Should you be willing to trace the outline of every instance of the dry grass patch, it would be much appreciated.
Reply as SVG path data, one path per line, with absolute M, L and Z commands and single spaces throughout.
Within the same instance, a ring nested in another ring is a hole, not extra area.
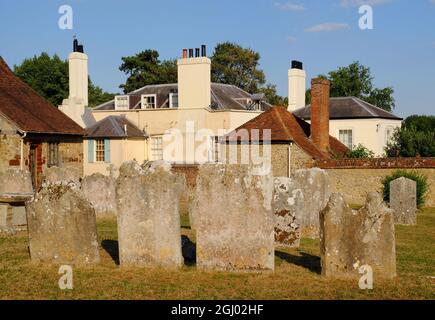
M 168 271 L 160 269 L 132 268 L 119 268 L 117 250 L 117 231 L 115 219 L 98 220 L 98 232 L 101 245 L 100 250 L 103 263 L 93 268 L 74 268 L 74 291 L 61 291 L 58 287 L 58 267 L 34 264 L 28 259 L 27 236 L 24 232 L 11 237 L 0 236 L 0 299 L 7 299 L 404 299 L 435 299 L 435 280 L 429 277 L 435 276 L 435 208 L 425 210 L 418 215 L 418 225 L 414 227 L 400 226 L 396 227 L 398 270 L 398 277 L 392 281 L 375 281 L 373 291 L 361 291 L 356 281 L 329 280 L 320 276 L 319 242 L 303 238 L 300 249 L 288 249 L 276 248 L 276 273 L 240 273 L 200 272 L 194 267 L 184 267 L 179 271 Z M 183 225 L 182 233 L 194 240 L 194 231 L 187 227 L 186 217 L 182 217 Z

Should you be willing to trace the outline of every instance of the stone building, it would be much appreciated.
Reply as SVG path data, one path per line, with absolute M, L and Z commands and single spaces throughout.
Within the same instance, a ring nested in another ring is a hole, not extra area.
M 313 115 L 314 120 L 311 125 L 293 114 L 283 107 L 274 107 L 246 123 L 227 135 L 220 141 L 222 145 L 219 150 L 219 157 L 221 162 L 239 163 L 244 161 L 243 157 L 253 163 L 253 146 L 259 146 L 259 154 L 266 162 L 265 145 L 270 145 L 270 164 L 274 176 L 289 177 L 298 169 L 312 167 L 315 160 L 321 160 L 330 159 L 335 156 L 342 156 L 348 151 L 347 147 L 335 138 L 329 135 L 329 117 L 327 108 L 329 100 L 329 81 L 320 79 L 313 79 L 312 84 Z M 237 152 L 230 150 L 231 145 L 237 145 Z M 268 131 L 271 136 L 265 136 Z
M 39 187 L 44 177 L 44 171 L 49 167 L 53 166 L 78 168 L 83 173 L 83 129 L 43 98 L 15 75 L 0 56 L 0 172 L 12 169 L 30 170 L 34 187 Z

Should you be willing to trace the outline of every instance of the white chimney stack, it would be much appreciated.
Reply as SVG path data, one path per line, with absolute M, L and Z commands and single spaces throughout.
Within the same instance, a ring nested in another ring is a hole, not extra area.
M 73 51 L 69 56 L 69 97 L 63 101 L 59 109 L 82 127 L 84 128 L 95 123 L 95 120 L 87 108 L 89 103 L 88 100 L 88 58 L 83 49 L 83 45 L 79 45 L 77 39 L 74 39 L 73 46 Z
M 194 57 L 194 50 L 189 48 L 189 54 L 186 48 L 183 51 L 183 58 L 179 59 L 177 64 L 178 66 L 178 96 L 179 108 L 205 108 L 211 106 L 211 60 L 206 57 L 206 48 L 203 44 L 202 49 L 196 48 Z
M 303 65 L 302 62 L 296 61 L 292 61 L 292 66 L 288 73 L 288 111 L 292 112 L 299 108 L 305 107 L 306 103 L 306 73 L 303 69 Z

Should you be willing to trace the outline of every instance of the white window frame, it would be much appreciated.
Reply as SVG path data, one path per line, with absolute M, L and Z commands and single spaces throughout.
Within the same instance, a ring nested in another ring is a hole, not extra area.
M 104 163 L 105 161 L 105 152 L 106 154 L 105 145 L 105 140 L 103 139 L 95 139 L 94 142 L 94 162 L 97 163 Z M 101 161 L 98 160 L 97 154 L 98 144 L 100 142 L 102 142 L 103 149 L 103 160 Z
M 169 96 L 169 108 L 176 108 L 174 109 L 178 108 L 179 104 L 179 99 L 178 101 L 179 96 L 178 93 L 170 93 Z M 177 96 L 177 106 L 174 106 L 173 103 L 173 97 L 176 96 Z
M 115 96 L 115 110 L 129 110 L 130 108 L 130 96 L 128 95 L 117 95 L 119 96 Z M 127 104 L 126 106 L 119 106 L 118 101 L 119 98 L 126 98 Z
M 356 144 L 355 143 L 355 130 L 352 128 L 346 127 L 342 127 L 344 128 L 338 128 L 338 140 L 343 143 L 344 144 L 349 148 L 349 146 L 342 141 L 341 141 L 340 136 L 340 132 L 343 131 L 351 131 L 352 137 L 350 150 L 354 150 L 353 149 Z
M 393 139 L 395 128 L 393 125 L 387 125 L 384 131 L 384 137 L 385 141 L 384 145 L 386 146 L 391 139 L 392 137 Z M 389 138 L 387 134 L 390 129 L 391 133 L 391 135 Z
M 141 109 L 156 109 L 157 107 L 157 95 L 155 94 L 142 94 L 141 97 Z M 154 98 L 154 107 L 145 107 L 144 100 L 145 99 L 150 97 Z
M 161 135 L 158 135 L 150 137 L 150 157 L 152 161 L 164 160 L 163 159 L 163 136 Z M 160 153 L 161 152 L 161 157 L 156 157 L 155 154 L 156 156 L 155 150 L 159 150 L 160 149 L 155 148 L 154 140 L 159 139 L 160 141 L 161 151 L 159 151 L 158 151 L 159 155 Z

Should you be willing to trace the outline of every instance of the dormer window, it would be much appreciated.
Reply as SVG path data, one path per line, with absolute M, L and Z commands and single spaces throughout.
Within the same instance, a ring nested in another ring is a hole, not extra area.
M 129 106 L 130 98 L 128 95 L 124 95 L 122 96 L 115 96 L 115 110 L 129 110 Z
M 150 94 L 152 95 L 142 95 L 141 98 L 141 108 L 144 109 L 155 109 L 157 105 L 157 96 L 154 94 Z
M 170 93 L 169 96 L 169 108 L 178 108 L 178 93 Z

